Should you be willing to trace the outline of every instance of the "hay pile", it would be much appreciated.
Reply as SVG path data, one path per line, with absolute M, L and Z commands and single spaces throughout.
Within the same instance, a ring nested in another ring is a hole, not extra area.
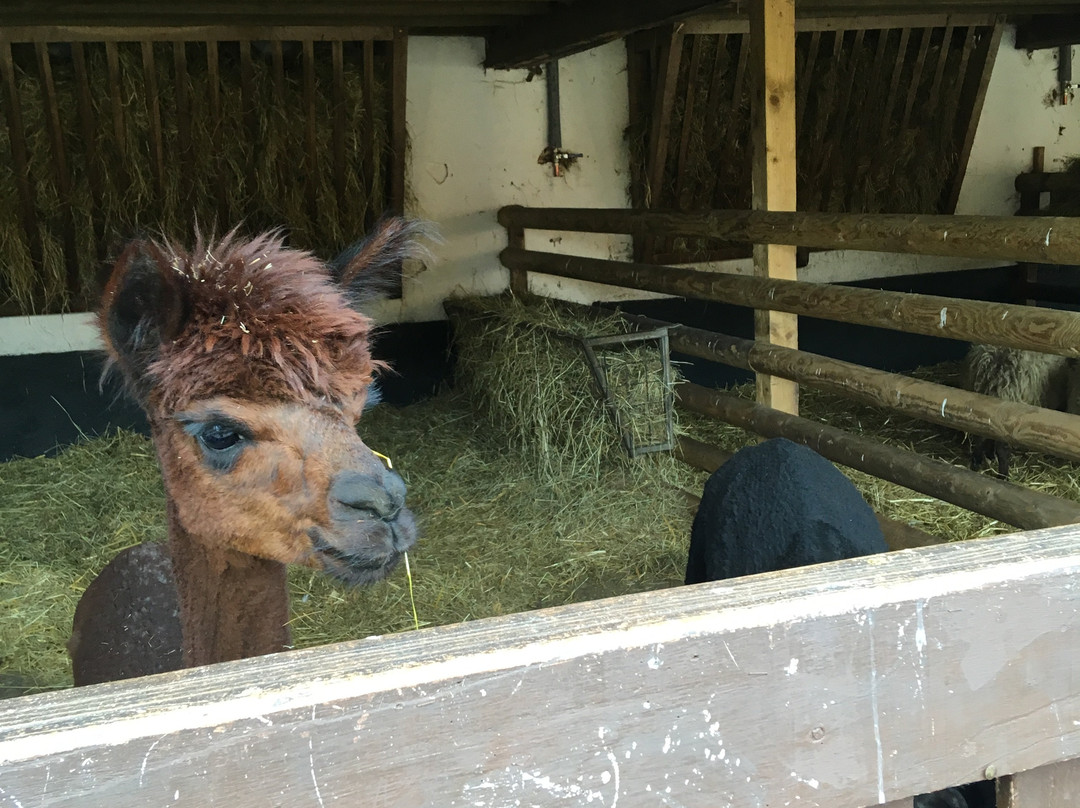
M 346 49 L 343 89 L 346 145 L 345 194 L 339 201 L 334 184 L 332 136 L 336 111 L 328 44 L 317 43 L 313 125 L 317 162 L 310 161 L 300 59 L 286 60 L 282 85 L 278 90 L 271 59 L 256 52 L 252 65 L 250 113 L 244 109 L 238 42 L 219 45 L 219 83 L 211 87 L 205 43 L 186 43 L 186 80 L 180 83 L 191 113 L 185 117 L 177 100 L 176 70 L 171 43 L 155 43 L 153 71 L 163 138 L 164 170 L 159 178 L 152 146 L 154 98 L 148 91 L 139 42 L 118 43 L 122 128 L 118 135 L 104 43 L 87 43 L 85 50 L 92 108 L 93 147 L 89 149 L 81 122 L 73 61 L 59 56 L 51 60 L 67 164 L 72 184 L 70 200 L 62 197 L 55 173 L 55 160 L 46 125 L 47 108 L 32 52 L 18 62 L 17 84 L 44 257 L 43 275 L 35 272 L 21 216 L 8 128 L 0 115 L 0 186 L 9 190 L 0 196 L 0 302 L 27 314 L 63 309 L 79 303 L 68 298 L 62 242 L 65 214 L 74 218 L 79 273 L 84 290 L 94 288 L 99 258 L 94 239 L 95 226 L 101 230 L 106 251 L 137 232 L 161 233 L 187 242 L 196 220 L 206 229 L 223 228 L 242 221 L 254 232 L 285 223 L 293 246 L 330 252 L 351 242 L 383 211 L 390 103 L 383 80 L 374 80 L 370 120 L 366 110 L 363 72 L 358 55 Z M 316 181 L 317 213 L 307 207 L 307 182 Z M 104 186 L 99 200 L 92 195 L 91 176 L 95 171 Z M 217 89 L 222 114 L 218 122 L 212 114 L 212 89 Z M 381 55 L 376 62 L 376 77 L 388 70 Z M 182 126 L 189 131 L 190 148 L 183 149 Z M 375 160 L 367 154 L 375 143 Z
M 409 486 L 409 501 L 418 518 L 422 539 L 410 556 L 420 625 L 439 625 L 681 584 L 692 517 L 691 495 L 699 495 L 706 477 L 661 454 L 628 460 L 606 413 L 588 388 L 589 376 L 575 344 L 551 337 L 553 321 L 560 331 L 596 333 L 596 323 L 574 323 L 567 313 L 503 302 L 473 303 L 473 316 L 460 317 L 462 390 L 399 410 L 383 405 L 366 414 L 359 428 L 369 446 L 391 457 Z M 43 690 L 70 685 L 70 670 L 64 649 L 77 599 L 91 578 L 120 548 L 165 537 L 164 497 L 152 447 L 145 437 L 121 432 L 72 447 L 57 456 L 0 463 L 0 679 Z M 412 629 L 413 620 L 404 570 L 372 587 L 349 591 L 313 570 L 291 570 L 292 628 L 297 647 Z M 968 454 L 955 433 L 806 389 L 802 398 L 802 415 L 966 466 Z M 876 511 L 951 540 L 1013 531 L 1007 526 L 844 468 Z M 1077 465 L 1032 453 L 1017 453 L 1013 472 L 1018 483 L 1080 501 Z M 679 429 L 732 451 L 758 439 L 742 430 L 683 413 Z M 955 364 L 922 375 L 947 384 L 956 375 Z M 537 397 L 545 386 L 563 388 L 543 392 L 549 410 L 540 413 Z M 537 346 L 550 339 L 552 358 Z M 735 391 L 752 397 L 752 384 Z M 543 453 L 531 441 L 545 441 Z
M 697 473 L 658 458 L 606 466 L 593 477 L 542 479 L 492 434 L 461 395 L 448 395 L 398 411 L 385 405 L 366 415 L 360 430 L 371 447 L 389 455 L 406 480 L 421 529 L 421 542 L 410 555 L 420 625 L 438 625 L 679 584 L 682 579 L 691 513 L 687 498 L 674 486 L 700 490 Z M 13 677 L 39 690 L 71 685 L 65 646 L 78 597 L 91 579 L 118 550 L 143 540 L 162 540 L 165 527 L 164 497 L 151 443 L 140 435 L 121 433 L 73 447 L 57 456 L 0 463 L 0 499 L 5 505 L 0 527 L 0 681 Z M 367 589 L 347 590 L 315 571 L 296 568 L 290 572 L 294 639 L 298 648 L 413 628 L 405 571 Z
M 595 312 L 595 317 L 583 319 L 578 308 L 541 298 L 508 297 L 460 299 L 447 303 L 458 349 L 458 385 L 511 451 L 535 468 L 542 477 L 556 479 L 584 477 L 596 479 L 607 465 L 630 465 L 620 443 L 621 435 L 603 402 L 581 346 L 580 338 L 626 334 L 629 330 L 624 320 L 616 314 Z M 664 427 L 660 356 L 654 345 L 640 344 L 629 349 L 604 351 L 609 371 L 609 386 L 638 446 L 660 442 Z

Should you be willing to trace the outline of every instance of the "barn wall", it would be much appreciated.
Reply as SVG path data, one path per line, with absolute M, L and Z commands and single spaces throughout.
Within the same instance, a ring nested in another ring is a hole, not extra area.
M 625 47 L 615 42 L 561 61 L 563 145 L 584 155 L 566 175 L 558 178 L 536 159 L 546 143 L 545 83 L 541 77 L 528 82 L 526 71 L 484 71 L 482 40 L 473 38 L 413 37 L 409 46 L 409 87 L 407 109 L 410 149 L 407 166 L 408 210 L 438 222 L 445 241 L 434 250 L 440 262 L 405 279 L 403 300 L 385 304 L 375 313 L 382 322 L 442 319 L 440 301 L 449 294 L 495 292 L 506 288 L 507 273 L 497 260 L 506 236 L 495 220 L 496 209 L 507 204 L 616 207 L 628 205 L 628 153 L 623 134 L 628 122 Z M 1080 152 L 1080 128 L 1073 108 L 1050 105 L 1046 99 L 1056 84 L 1056 51 L 1016 52 L 1012 27 L 1002 38 L 957 212 L 1010 215 L 1018 203 L 1012 184 L 1016 174 L 1029 168 L 1032 146 L 1045 145 L 1047 168 L 1054 170 L 1063 158 Z M 815 254 L 799 276 L 808 280 L 849 280 L 936 272 L 988 264 L 927 257 L 838 252 Z M 0 318 L 0 353 L 55 352 L 96 348 L 87 315 L 62 318 Z M 619 237 L 539 233 L 527 246 L 601 257 L 626 257 L 629 244 Z M 570 281 L 534 279 L 535 289 L 583 301 L 606 289 Z M 748 261 L 723 264 L 725 270 L 749 271 Z
M 496 222 L 497 209 L 508 204 L 555 206 L 624 207 L 628 205 L 627 147 L 623 134 L 628 122 L 625 49 L 620 41 L 560 61 L 561 118 L 564 148 L 584 154 L 564 176 L 554 177 L 551 166 L 536 161 L 547 142 L 546 84 L 543 76 L 529 80 L 527 70 L 493 71 L 480 68 L 485 49 L 482 39 L 417 37 L 410 38 L 407 114 L 411 150 L 407 172 L 410 211 L 438 223 L 446 242 L 438 248 L 439 264 L 405 281 L 403 301 L 386 307 L 388 320 L 428 320 L 442 317 L 441 299 L 464 290 L 476 293 L 496 293 L 507 287 L 508 274 L 498 261 L 498 253 L 506 244 L 506 233 Z M 537 238 L 530 246 L 606 258 L 627 258 L 630 244 L 626 238 L 580 234 L 552 234 L 559 241 Z M 560 281 L 564 295 L 584 301 L 603 289 Z M 552 288 L 551 282 L 538 285 L 538 291 Z

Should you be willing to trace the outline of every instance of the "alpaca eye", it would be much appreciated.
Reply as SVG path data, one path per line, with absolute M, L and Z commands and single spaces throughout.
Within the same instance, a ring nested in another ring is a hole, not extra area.
M 211 423 L 199 435 L 200 441 L 210 450 L 220 452 L 231 448 L 241 441 L 241 436 L 236 430 L 226 425 L 218 423 Z

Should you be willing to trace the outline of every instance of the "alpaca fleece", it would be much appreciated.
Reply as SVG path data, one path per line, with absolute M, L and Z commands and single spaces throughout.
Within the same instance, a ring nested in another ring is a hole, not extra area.
M 693 526 L 685 582 L 689 584 L 718 580 L 884 552 L 887 548 L 877 518 L 850 481 L 832 464 L 808 448 L 779 437 L 738 451 L 708 478 Z

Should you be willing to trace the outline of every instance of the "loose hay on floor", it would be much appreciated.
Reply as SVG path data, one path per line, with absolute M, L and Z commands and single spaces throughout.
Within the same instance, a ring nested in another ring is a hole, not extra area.
M 411 557 L 417 610 L 421 625 L 436 625 L 681 584 L 692 515 L 686 492 L 699 494 L 706 477 L 661 454 L 630 461 L 618 448 L 613 429 L 585 453 L 590 459 L 582 466 L 556 440 L 577 440 L 575 431 L 559 437 L 556 415 L 549 416 L 549 447 L 562 454 L 556 462 L 536 464 L 534 456 L 483 419 L 468 397 L 458 392 L 399 410 L 382 406 L 365 415 L 360 430 L 371 447 L 391 457 L 408 484 L 410 505 L 417 513 L 422 538 Z M 55 457 L 0 463 L 0 688 L 12 680 L 39 690 L 70 685 L 70 669 L 64 648 L 76 602 L 86 585 L 117 551 L 140 541 L 165 539 L 164 496 L 152 446 L 146 437 L 122 432 L 69 448 Z M 293 640 L 301 647 L 411 629 L 413 621 L 404 569 L 369 589 L 347 590 L 313 570 L 291 570 Z M 802 414 L 965 466 L 968 458 L 958 434 L 805 389 L 802 396 Z M 845 468 L 875 510 L 949 540 L 1007 532 L 1012 528 Z M 1080 501 L 1076 464 L 1033 453 L 1017 454 L 1015 478 L 1018 483 Z M 759 439 L 739 429 L 683 414 L 679 422 L 689 434 L 732 451 Z M 512 357 L 531 363 L 522 373 L 543 373 L 543 358 L 506 349 Z M 590 394 L 574 405 L 609 424 Z

